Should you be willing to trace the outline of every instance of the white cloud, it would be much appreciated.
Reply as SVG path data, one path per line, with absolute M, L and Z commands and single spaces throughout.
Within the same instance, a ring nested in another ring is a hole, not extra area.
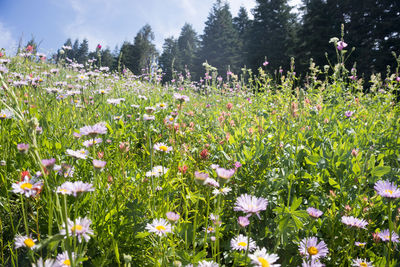
M 12 54 L 15 53 L 17 46 L 17 42 L 13 37 L 10 29 L 7 28 L 4 24 L 5 23 L 0 22 L 0 37 L 1 35 L 0 42 L 0 48 L 4 48 L 8 54 Z

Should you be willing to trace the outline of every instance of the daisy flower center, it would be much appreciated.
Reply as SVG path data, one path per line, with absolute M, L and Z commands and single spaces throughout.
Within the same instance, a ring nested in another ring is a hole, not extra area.
M 363 262 L 361 262 L 360 265 L 360 267 L 367 267 L 368 266 L 367 263 Z
M 262 267 L 269 267 L 270 266 L 269 262 L 265 259 L 261 257 L 258 257 L 258 261 L 260 262 Z
M 171 121 L 173 121 L 175 119 L 171 117 L 171 118 L 168 119 Z
M 165 107 L 165 104 L 160 104 L 160 107 Z
M 70 261 L 71 260 L 67 259 L 63 261 L 63 264 L 69 266 L 71 265 Z
M 384 191 L 386 192 L 384 193 L 387 193 L 391 195 L 393 194 L 393 191 L 388 189 Z
M 82 150 L 78 152 L 81 154 L 85 154 L 85 152 L 86 151 Z
M 21 184 L 21 189 L 26 190 L 32 189 L 33 185 L 30 183 L 29 182 Z
M 59 191 L 63 193 L 67 193 L 69 191 L 66 189 L 60 189 Z
M 0 112 L 0 118 L 6 118 L 6 114 L 1 114 Z
M 390 236 L 389 235 L 385 235 L 384 238 L 389 240 L 390 238 Z
M 247 243 L 245 242 L 239 242 L 238 245 L 242 247 L 246 247 L 247 245 Z
M 34 241 L 30 238 L 28 238 L 24 240 L 24 244 L 28 247 L 31 248 L 35 245 Z
M 163 151 L 167 151 L 168 149 L 168 147 L 164 145 L 160 146 L 159 149 Z
M 209 227 L 208 230 L 209 232 L 213 232 L 214 230 L 214 228 L 213 227 Z
M 163 225 L 159 225 L 155 227 L 158 231 L 165 231 L 166 229 Z
M 78 231 L 82 231 L 83 230 L 83 226 L 81 225 L 76 225 L 74 226 L 70 229 L 74 232 Z
M 316 255 L 318 253 L 318 249 L 316 247 L 312 246 L 307 249 L 309 254 L 312 255 Z

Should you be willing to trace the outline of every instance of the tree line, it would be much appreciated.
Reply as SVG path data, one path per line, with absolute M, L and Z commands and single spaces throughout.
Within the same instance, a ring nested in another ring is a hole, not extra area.
M 400 0 L 303 0 L 301 8 L 296 13 L 286 0 L 256 0 L 256 7 L 252 10 L 253 18 L 249 18 L 247 10 L 241 6 L 237 15 L 233 17 L 228 3 L 217 0 L 210 11 L 202 34 L 198 34 L 189 23 L 184 24 L 178 37 L 170 37 L 165 39 L 161 53 L 158 52 L 154 44 L 154 34 L 150 25 L 146 24 L 137 34 L 132 42 L 124 42 L 120 48 L 116 47 L 112 53 L 109 48 L 89 52 L 88 42 L 85 38 L 80 44 L 77 39 L 73 44 L 70 38 L 63 44 L 72 49 L 64 51 L 67 57 L 81 63 L 90 58 L 96 58 L 100 52 L 102 66 L 107 66 L 114 70 L 120 65 L 138 75 L 153 63 L 157 63 L 164 71 L 164 81 L 171 81 L 176 75 L 189 73 L 193 79 L 201 79 L 206 73 L 201 63 L 206 62 L 217 68 L 219 75 L 225 76 L 227 71 L 238 73 L 245 66 L 255 72 L 261 66 L 265 66 L 270 72 L 289 69 L 291 56 L 295 59 L 295 71 L 304 75 L 308 70 L 311 57 L 316 66 L 323 66 L 335 61 L 336 54 L 329 40 L 333 37 L 341 38 L 341 25 L 344 24 L 344 40 L 348 45 L 348 54 L 352 53 L 347 63 L 349 68 L 356 64 L 358 73 L 368 78 L 371 73 L 385 72 L 388 66 L 394 67 L 395 61 L 391 52 L 400 52 Z M 60 51 L 56 57 L 60 58 Z

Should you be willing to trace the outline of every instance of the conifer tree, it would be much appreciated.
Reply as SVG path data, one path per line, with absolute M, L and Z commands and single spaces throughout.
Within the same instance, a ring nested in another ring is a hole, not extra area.
M 208 63 L 217 68 L 219 73 L 222 75 L 228 70 L 228 66 L 235 71 L 239 69 L 238 40 L 238 34 L 233 25 L 231 12 L 230 12 L 228 3 L 222 4 L 220 0 L 217 0 L 212 9 L 205 24 L 204 34 L 201 37 L 201 48 L 199 54 L 200 66 L 202 62 L 208 61 Z

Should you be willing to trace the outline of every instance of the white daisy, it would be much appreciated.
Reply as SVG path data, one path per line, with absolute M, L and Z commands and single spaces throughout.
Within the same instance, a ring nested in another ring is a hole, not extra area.
M 36 245 L 35 243 L 37 240 L 32 238 L 29 234 L 29 236 L 23 236 L 19 234 L 17 234 L 14 240 L 15 244 L 15 248 L 18 249 L 16 248 L 26 247 L 30 249 L 35 249 Z
M 66 152 L 68 155 L 74 157 L 78 159 L 86 159 L 89 153 L 87 150 L 83 149 L 76 151 L 69 149 L 67 149 Z
M 172 147 L 168 147 L 165 143 L 158 143 L 154 144 L 154 150 L 168 153 L 173 150 Z
M 172 228 L 170 224 L 164 219 L 155 219 L 150 225 L 149 222 L 146 226 L 146 229 L 150 232 L 156 233 L 157 235 L 161 236 L 171 232 L 172 230 Z
M 86 242 L 90 240 L 90 236 L 88 235 L 93 235 L 93 230 L 90 229 L 91 220 L 86 218 L 77 218 L 75 222 L 75 223 L 72 221 L 68 219 L 68 229 L 69 235 L 73 236 L 77 236 L 79 242 L 82 242 L 82 237 Z M 61 229 L 60 234 L 62 235 L 66 235 L 66 231 L 65 229 Z
M 250 238 L 248 241 L 248 237 L 241 234 L 240 235 L 236 237 L 231 240 L 231 248 L 234 250 L 242 251 L 246 251 L 247 249 L 251 252 L 255 250 L 256 248 L 256 243 Z
M 269 254 L 267 253 L 265 248 L 258 248 L 253 254 L 249 254 L 249 258 L 252 260 L 252 264 L 259 267 L 267 267 L 265 266 L 272 267 L 280 267 L 280 264 L 274 264 L 279 258 L 277 254 Z
M 34 181 L 34 179 L 30 179 L 29 176 L 25 176 L 22 181 L 18 182 L 12 184 L 13 192 L 18 194 L 22 194 L 26 196 L 27 197 L 35 196 L 37 193 L 41 191 L 43 185 L 42 181 Z

